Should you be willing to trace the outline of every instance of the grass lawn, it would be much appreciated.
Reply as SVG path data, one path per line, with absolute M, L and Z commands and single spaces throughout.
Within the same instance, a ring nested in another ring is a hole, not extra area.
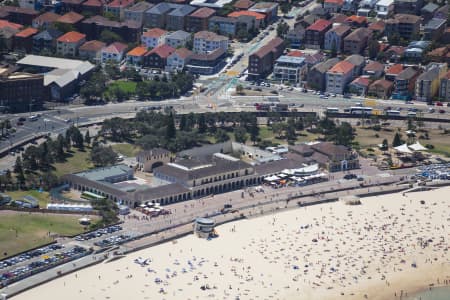
M 1 242 L 0 251 L 1 258 L 5 257 L 4 252 L 9 256 L 50 242 L 54 239 L 48 236 L 48 232 L 55 233 L 61 235 L 74 235 L 84 231 L 83 227 L 78 223 L 79 216 L 67 215 L 56 215 L 35 213 L 31 214 L 26 213 L 6 212 L 0 212 L 1 221 L 0 224 L 0 240 Z
M 275 136 L 271 128 L 263 125 L 263 126 L 258 127 L 260 128 L 259 133 L 259 137 L 263 140 L 269 140 L 275 143 L 284 144 L 288 142 L 284 139 L 280 139 Z M 297 132 L 297 137 L 296 142 L 308 142 L 316 140 L 319 136 L 318 134 L 308 133 L 310 132 L 304 131 L 300 131 L 302 132 Z
M 36 190 L 30 190 L 28 191 L 9 191 L 5 193 L 9 195 L 10 195 L 13 200 L 18 200 L 23 198 L 24 196 L 29 195 L 39 200 L 39 207 L 42 208 L 46 208 L 48 202 L 49 204 L 50 200 L 50 197 L 48 192 L 40 192 Z
M 79 172 L 93 167 L 93 166 L 89 159 L 90 149 L 88 148 L 84 151 L 80 151 L 77 149 L 73 148 L 67 157 L 65 162 L 52 164 L 55 169 L 55 173 L 57 176 L 61 176 L 65 174 Z
M 130 157 L 136 156 L 136 154 L 142 150 L 139 146 L 131 144 L 125 143 L 119 143 L 117 144 L 112 144 L 111 146 L 115 152 L 117 152 L 125 156 Z
M 127 93 L 135 93 L 136 89 L 137 83 L 132 81 L 126 81 L 120 80 L 114 82 L 109 85 L 108 86 L 105 92 L 106 93 L 107 93 L 115 87 L 117 87 L 121 90 Z

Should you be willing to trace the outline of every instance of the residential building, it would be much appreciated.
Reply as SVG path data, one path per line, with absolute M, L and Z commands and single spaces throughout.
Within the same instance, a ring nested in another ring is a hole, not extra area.
M 238 19 L 227 17 L 214 16 L 209 19 L 208 28 L 208 30 L 214 32 L 218 32 L 223 35 L 232 36 L 236 35 Z
M 154 48 L 150 51 L 145 54 L 144 61 L 144 65 L 151 68 L 162 69 L 164 69 L 167 63 L 167 59 L 175 50 L 175 49 L 165 44 L 163 44 Z
M 377 16 L 378 18 L 385 19 L 389 18 L 394 12 L 394 0 L 379 0 L 376 4 L 375 9 L 376 7 Z
M 90 40 L 81 45 L 79 49 L 79 56 L 80 58 L 89 60 L 94 62 L 97 63 L 101 62 L 101 52 L 104 47 L 106 47 L 106 43 L 96 40 Z
M 386 20 L 385 24 L 386 24 L 385 30 L 387 37 L 397 35 L 402 38 L 409 40 L 419 35 L 420 25 L 421 18 L 419 16 L 406 14 L 395 14 L 393 18 Z
M 279 4 L 274 2 L 258 2 L 250 8 L 249 11 L 259 13 L 265 15 L 265 24 L 269 24 L 276 20 L 278 12 Z
M 381 99 L 389 99 L 391 94 L 393 90 L 394 85 L 392 81 L 390 81 L 383 79 L 378 79 L 371 84 L 368 91 L 368 95 L 374 97 Z
M 203 7 L 193 12 L 193 13 L 187 16 L 186 21 L 186 31 L 191 32 L 195 32 L 204 31 L 209 29 L 209 21 L 214 15 L 215 17 L 216 12 L 215 10 L 207 7 Z
M 416 78 L 420 75 L 419 71 L 412 67 L 408 67 L 398 74 L 395 79 L 394 91 L 393 98 L 396 99 L 402 99 L 407 100 L 411 99 L 414 94 Z
M 48 53 L 54 53 L 56 49 L 56 41 L 63 33 L 55 29 L 50 28 L 50 29 L 45 30 L 33 36 L 33 48 L 32 52 L 37 54 L 43 52 L 41 51 L 45 51 Z
M 135 43 L 139 41 L 141 34 L 141 29 L 140 25 L 135 22 L 131 21 L 127 21 L 123 22 L 112 21 L 104 17 L 98 15 L 89 18 L 83 21 L 80 25 L 81 30 L 80 31 L 86 34 L 88 39 L 100 39 L 101 33 L 105 30 L 110 31 L 118 35 L 123 38 L 125 42 L 131 43 Z
M 447 74 L 447 63 L 430 63 L 426 68 L 424 72 L 417 77 L 415 89 L 415 96 L 417 101 L 432 102 L 433 98 L 439 95 L 439 91 L 441 79 Z
M 0 6 L 0 14 L 2 18 L 10 22 L 24 25 L 25 26 L 31 26 L 32 24 L 32 20 L 36 18 L 39 14 L 39 12 L 33 9 L 17 7 L 15 6 Z
M 420 15 L 420 12 L 424 4 L 424 0 L 394 0 L 395 12 L 397 14 L 409 14 Z
M 358 6 L 360 2 L 359 0 L 344 0 L 344 1 L 343 5 L 341 9 L 342 13 L 356 13 Z
M 170 33 L 165 36 L 165 43 L 173 48 L 185 47 L 187 43 L 191 40 L 191 34 L 187 32 L 180 30 Z
M 346 36 L 350 34 L 351 30 L 350 26 L 342 24 L 338 24 L 329 30 L 325 33 L 324 48 L 325 50 L 336 51 L 336 53 L 340 53 L 342 52 L 344 47 L 344 43 L 343 41 Z
M 450 101 L 450 71 L 448 71 L 441 79 L 440 84 L 439 95 L 440 99 L 446 101 Z
M 350 63 L 354 66 L 352 76 L 355 77 L 359 76 L 362 72 L 366 62 L 365 58 L 363 56 L 356 54 L 354 54 L 349 56 L 344 60 Z
M 15 51 L 20 52 L 30 53 L 32 51 L 33 45 L 33 36 L 37 34 L 38 32 L 39 31 L 35 28 L 29 27 L 15 34 L 13 39 L 14 47 Z
M 223 49 L 227 51 L 229 42 L 227 37 L 215 34 L 214 32 L 205 31 L 201 31 L 194 35 L 193 47 L 193 51 L 199 54 L 203 54 L 211 52 L 219 48 Z
M 70 25 L 74 28 L 78 29 L 81 22 L 84 18 L 84 16 L 75 12 L 71 11 L 63 15 L 56 20 L 57 23 L 61 23 Z
M 308 87 L 319 91 L 324 91 L 326 88 L 326 74 L 329 69 L 330 69 L 340 61 L 338 58 L 334 58 L 324 61 L 312 66 L 309 71 L 307 75 L 307 81 Z
M 285 39 L 289 41 L 291 48 L 299 48 L 303 43 L 305 36 L 305 32 L 306 32 L 305 28 L 301 25 L 300 24 L 291 29 L 286 33 Z
M 237 10 L 247 10 L 255 4 L 256 3 L 250 0 L 239 0 L 233 4 L 234 9 Z
M 145 54 L 148 52 L 147 47 L 143 46 L 138 46 L 130 50 L 126 55 L 126 60 L 128 64 L 132 65 L 139 66 L 143 65 L 144 61 Z
M 421 10 L 420 13 L 421 18 L 422 16 L 422 24 L 425 24 L 434 17 L 434 14 L 438 11 L 439 7 L 440 6 L 432 2 L 430 2 L 424 6 Z
M 116 63 L 120 63 L 124 58 L 125 53 L 128 47 L 127 45 L 119 42 L 114 42 L 101 50 L 101 62 L 103 63 L 112 62 Z
M 399 62 L 404 56 L 404 55 L 406 48 L 402 46 L 391 46 L 386 50 L 384 51 L 385 55 L 385 59 L 386 59 L 392 62 Z
M 377 36 L 381 36 L 384 35 L 385 29 L 385 22 L 382 20 L 378 20 L 378 21 L 370 23 L 368 26 L 368 30 L 369 29 L 374 33 L 372 34 L 377 34 Z
M 426 40 L 430 41 L 434 41 L 439 40 L 442 36 L 446 27 L 446 21 L 448 21 L 444 19 L 432 18 L 424 27 L 424 33 L 423 38 Z
M 102 15 L 104 11 L 104 7 L 107 5 L 108 1 L 106 0 L 88 0 L 82 3 L 82 11 L 88 14 L 93 16 L 98 15 Z
M 126 21 L 130 21 L 135 22 L 141 26 L 144 24 L 145 14 L 145 12 L 155 5 L 145 1 L 140 1 L 133 5 L 133 6 L 129 7 L 124 10 L 124 20 Z
M 448 19 L 450 7 L 449 3 L 438 8 L 438 10 L 434 13 L 433 17 L 436 18 L 444 19 Z
M 108 13 L 112 15 L 121 20 L 124 18 L 125 10 L 130 7 L 134 4 L 134 0 L 112 0 L 112 1 L 106 4 L 103 8 L 105 13 Z
M 347 85 L 351 81 L 353 77 L 353 73 L 354 65 L 347 61 L 340 61 L 330 69 L 326 72 L 326 88 L 327 92 L 332 93 L 339 94 L 343 94 L 345 89 L 346 89 Z
M 95 68 L 95 66 L 88 62 L 79 60 L 58 58 L 45 56 L 28 55 L 17 62 L 17 66 L 25 67 L 29 70 L 34 70 L 33 73 L 44 74 L 44 85 L 48 92 L 50 100 L 55 100 L 60 101 L 65 100 L 79 89 L 80 82 L 87 79 Z
M 166 28 L 167 22 L 167 14 L 172 11 L 182 6 L 180 4 L 176 4 L 164 2 L 161 3 L 157 4 L 148 10 L 146 11 L 144 19 L 144 25 L 149 28 Z
M 173 53 L 168 56 L 167 61 L 166 69 L 164 69 L 168 72 L 181 72 L 189 62 L 191 57 L 193 54 L 193 52 L 185 48 L 177 48 Z
M 33 100 L 37 109 L 42 108 L 42 105 L 46 97 L 44 86 L 44 75 L 40 74 L 33 74 L 21 72 L 14 72 L 7 68 L 0 68 L 0 105 L 7 108 L 10 113 L 25 112 L 29 110 L 29 105 Z
M 265 27 L 266 23 L 266 15 L 257 12 L 251 11 L 238 11 L 228 14 L 228 18 L 233 18 L 239 21 L 240 19 L 245 17 L 253 19 L 252 20 L 253 24 L 252 24 L 254 28 L 256 28 Z
M 326 163 L 320 163 L 321 166 L 325 168 L 330 172 L 333 172 L 346 170 L 357 169 L 360 167 L 358 158 L 356 153 L 349 148 L 342 145 L 336 145 L 331 142 L 321 142 L 310 146 L 314 151 L 326 157 Z M 314 158 L 314 153 L 312 157 Z
M 323 19 L 320 19 L 306 29 L 305 36 L 305 46 L 306 48 L 317 49 L 322 49 L 324 44 L 325 33 L 331 28 L 332 24 L 328 21 Z
M 377 0 L 362 0 L 360 3 L 360 7 L 363 8 L 371 9 L 375 8 L 375 6 L 377 2 Z
M 284 40 L 278 37 L 273 39 L 253 53 L 249 56 L 248 71 L 248 75 L 249 79 L 257 79 L 264 78 L 272 72 L 274 63 L 282 54 L 285 48 Z
M 362 16 L 353 15 L 346 18 L 345 23 L 353 28 L 367 27 L 368 22 L 367 21 L 367 17 L 363 16 Z
M 53 13 L 54 12 L 45 12 L 32 20 L 32 27 L 37 28 L 47 29 L 61 17 L 61 15 Z
M 352 94 L 359 96 L 365 96 L 367 93 L 370 82 L 370 79 L 366 76 L 362 76 L 355 78 L 353 81 L 348 84 L 348 91 Z
M 368 76 L 372 79 L 377 79 L 381 77 L 384 73 L 384 64 L 382 64 L 376 61 L 371 61 L 364 67 L 363 71 L 363 75 L 367 75 Z
M 144 32 L 141 37 L 141 43 L 145 45 L 148 48 L 155 48 L 165 42 L 165 38 L 168 33 L 167 31 L 159 28 L 153 28 Z
M 181 6 L 173 10 L 167 14 L 166 24 L 166 28 L 169 30 L 184 30 L 186 26 L 186 21 L 188 16 L 196 10 L 196 8 L 192 6 L 188 5 L 181 5 Z
M 193 74 L 206 75 L 210 75 L 214 74 L 218 72 L 225 66 L 225 62 L 226 52 L 223 48 L 219 48 L 215 50 L 206 54 L 192 53 L 186 66 L 185 66 L 188 71 Z
M 78 49 L 86 40 L 86 35 L 75 31 L 71 31 L 61 36 L 57 39 L 57 49 L 56 51 L 58 55 L 75 57 L 74 56 L 78 55 Z
M 304 57 L 299 57 L 283 55 L 278 58 L 275 63 L 273 74 L 273 78 L 278 81 L 282 83 L 286 83 L 287 82 L 295 84 L 299 83 L 304 80 L 307 72 L 307 65 Z
M 387 68 L 385 74 L 385 78 L 386 80 L 395 81 L 397 76 L 404 70 L 403 65 L 399 64 L 394 64 Z
M 449 48 L 448 46 L 444 46 L 444 47 L 437 48 L 427 53 L 426 56 L 428 59 L 429 60 L 433 62 L 446 62 L 447 55 L 449 52 Z
M 189 4 L 195 7 L 207 7 L 212 8 L 218 10 L 227 4 L 231 4 L 232 0 L 192 0 Z
M 20 31 L 21 30 L 10 27 L 3 27 L 1 28 L 0 29 L 0 42 L 1 44 L 2 42 L 4 51 L 12 51 L 13 49 L 13 45 L 14 35 Z
M 82 10 L 82 3 L 86 0 L 62 0 L 61 3 L 61 13 L 65 13 L 73 11 L 76 12 L 80 13 Z
M 329 13 L 336 13 L 340 12 L 342 7 L 344 3 L 344 0 L 325 0 L 323 6 L 325 10 Z
M 344 39 L 344 51 L 345 53 L 356 54 L 360 54 L 366 48 L 368 41 L 372 34 L 371 30 L 367 28 L 359 28 L 347 35 Z

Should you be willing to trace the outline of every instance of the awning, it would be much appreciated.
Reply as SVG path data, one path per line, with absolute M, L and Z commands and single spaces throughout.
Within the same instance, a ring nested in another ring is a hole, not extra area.
M 402 153 L 409 153 L 409 154 L 413 153 L 408 147 L 406 143 L 397 147 L 394 147 L 395 150 Z
M 413 144 L 408 146 L 411 150 L 416 151 L 427 151 L 428 149 L 420 144 L 421 143 L 417 142 Z

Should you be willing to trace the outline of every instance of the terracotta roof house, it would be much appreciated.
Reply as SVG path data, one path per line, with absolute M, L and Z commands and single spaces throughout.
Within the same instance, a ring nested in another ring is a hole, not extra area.
M 165 41 L 165 37 L 168 33 L 167 31 L 159 28 L 153 28 L 144 32 L 141 37 L 141 43 L 145 45 L 148 48 L 154 48 L 164 43 Z
M 229 42 L 228 37 L 223 36 L 209 31 L 201 31 L 196 33 L 195 32 L 193 43 L 193 51 L 200 54 L 204 53 L 208 53 L 213 51 L 219 48 L 221 48 L 227 51 Z
M 33 19 L 32 23 L 32 27 L 37 28 L 42 28 L 46 29 L 52 24 L 58 20 L 61 16 L 61 15 L 51 12 L 46 12 L 42 14 L 34 19 Z
M 91 40 L 84 43 L 84 44 L 79 47 L 79 57 L 83 59 L 87 59 L 95 62 L 98 63 L 101 61 L 101 51 L 106 45 L 105 43 L 97 40 Z
M 152 68 L 163 69 L 165 68 L 167 62 L 167 58 L 175 51 L 175 49 L 165 44 L 162 44 L 153 49 L 145 54 L 144 61 L 145 66 Z
M 404 68 L 402 64 L 394 64 L 387 68 L 385 72 L 385 79 L 392 81 L 395 81 L 396 77 L 402 72 Z
M 59 18 L 55 22 L 69 24 L 74 26 L 78 26 L 84 18 L 84 16 L 75 12 L 71 11 L 63 15 Z
M 324 42 L 325 34 L 332 26 L 331 22 L 328 21 L 323 19 L 319 19 L 307 28 L 305 34 L 305 48 L 319 49 L 323 48 Z
M 357 54 L 354 54 L 349 56 L 344 60 L 354 65 L 353 76 L 354 77 L 359 76 L 362 72 L 366 62 L 365 58 L 361 55 Z
M 396 35 L 405 39 L 410 39 L 418 35 L 420 31 L 420 27 L 421 19 L 419 16 L 406 14 L 396 14 L 393 18 L 386 20 L 385 32 L 388 37 Z
M 22 51 L 26 53 L 30 53 L 32 51 L 33 43 L 33 36 L 37 34 L 38 32 L 39 31 L 35 28 L 29 27 L 19 32 L 14 35 L 14 47 L 15 51 Z
M 355 66 L 351 63 L 347 61 L 340 61 L 331 68 L 326 74 L 326 88 L 327 92 L 332 93 L 339 94 L 343 94 L 344 91 L 347 85 L 353 78 L 353 73 Z
M 167 60 L 166 71 L 171 72 L 178 72 L 182 71 L 185 67 L 187 63 L 189 63 L 190 59 L 193 54 L 194 53 L 186 48 L 178 48 L 172 54 L 168 56 Z
M 186 21 L 186 31 L 191 32 L 196 32 L 204 30 L 208 30 L 209 20 L 211 17 L 215 16 L 216 12 L 215 10 L 207 7 L 203 7 L 193 12 L 193 13 L 187 16 Z
M 338 53 L 342 53 L 344 46 L 344 38 L 348 35 L 350 34 L 351 30 L 350 26 L 342 24 L 340 24 L 335 26 L 329 30 L 325 33 L 324 42 L 324 49 L 330 51 L 334 50 Z
M 233 12 L 227 15 L 229 16 L 227 17 L 238 20 L 245 17 L 250 18 L 254 20 L 254 24 L 253 24 L 255 28 L 259 28 L 265 26 L 266 22 L 266 15 L 257 12 L 246 10 L 243 10 L 239 11 Z
M 380 35 L 384 33 L 385 29 L 385 22 L 381 20 L 378 20 L 378 21 L 370 23 L 368 27 L 371 31 Z
M 17 30 L 21 30 L 23 27 L 23 25 L 14 23 L 4 20 L 0 20 L 0 29 L 7 27 Z
M 248 75 L 251 80 L 256 79 L 263 78 L 272 72 L 274 65 L 275 61 L 281 56 L 285 48 L 285 44 L 283 39 L 276 37 L 260 48 L 249 56 L 248 71 Z
M 380 78 L 383 75 L 384 71 L 384 64 L 382 64 L 376 61 L 371 61 L 364 67 L 363 71 L 363 75 L 367 75 L 374 79 Z
M 344 3 L 344 0 L 325 0 L 323 6 L 324 9 L 329 13 L 335 13 L 340 12 L 342 7 Z
M 337 59 L 339 58 L 334 58 L 321 62 L 320 62 L 312 66 L 309 71 L 307 75 L 307 81 L 308 87 L 316 90 L 323 91 L 325 90 L 326 86 L 326 72 L 330 69 L 341 60 Z
M 233 4 L 233 7 L 237 10 L 247 10 L 255 4 L 255 2 L 248 0 L 239 0 Z
M 360 54 L 366 48 L 368 40 L 371 36 L 373 32 L 369 29 L 365 28 L 358 28 L 344 38 L 344 51 L 345 53 L 356 54 Z
M 285 55 L 295 57 L 300 57 L 304 56 L 304 53 L 298 50 L 292 50 L 290 51 Z
M 378 79 L 380 80 L 377 80 L 371 84 L 368 91 L 368 95 L 383 99 L 389 99 L 393 90 L 394 85 L 392 81 L 387 80 L 383 79 Z
M 278 10 L 279 6 L 279 4 L 275 2 L 267 2 L 261 1 L 263 2 L 258 2 L 253 5 L 253 6 L 249 8 L 249 11 L 251 11 L 263 14 L 266 16 L 265 19 L 265 23 L 268 24 L 273 22 L 277 17 Z
M 57 39 L 57 54 L 64 56 L 76 56 L 78 53 L 78 48 L 85 42 L 86 36 L 86 35 L 75 31 L 71 31 L 61 36 Z
M 127 53 L 126 56 L 127 63 L 134 65 L 142 65 L 144 57 L 144 55 L 148 52 L 147 47 L 143 46 L 138 46 L 134 48 Z
M 55 29 L 51 28 L 48 29 L 43 31 L 33 36 L 33 50 L 32 52 L 37 54 L 41 53 L 41 51 L 45 50 L 51 53 L 55 52 L 56 46 L 56 41 L 63 33 Z
M 385 58 L 391 61 L 396 62 L 400 61 L 403 58 L 406 48 L 402 46 L 391 46 L 386 50 L 384 51 L 385 55 Z
M 348 88 L 350 93 L 360 96 L 365 96 L 367 93 L 368 88 L 370 84 L 370 82 L 369 78 L 361 76 L 354 79 L 350 84 L 349 82 Z
M 333 14 L 330 20 L 331 23 L 336 24 L 345 24 L 345 22 L 347 18 L 347 16 L 343 14 L 339 13 L 334 13 L 336 14 Z
M 445 62 L 446 60 L 446 56 L 449 51 L 449 46 L 445 46 L 443 47 L 437 48 L 427 53 L 426 55 L 429 60 L 435 62 Z
M 114 42 L 101 50 L 101 62 L 104 63 L 111 61 L 118 63 L 120 63 L 124 57 L 126 51 L 129 45 L 118 42 Z
M 352 16 L 347 17 L 346 22 L 347 24 L 353 28 L 366 27 L 367 27 L 367 18 L 363 16 L 352 15 Z

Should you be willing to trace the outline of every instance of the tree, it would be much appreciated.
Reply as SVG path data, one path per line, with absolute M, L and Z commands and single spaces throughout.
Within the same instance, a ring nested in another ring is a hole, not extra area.
M 381 150 L 386 151 L 388 148 L 388 143 L 387 139 L 384 139 L 382 142 Z
M 71 32 L 72 31 L 76 31 L 76 29 L 72 24 L 66 23 L 55 22 L 50 26 L 57 30 L 63 33 Z
M 293 141 L 292 142 L 296 140 L 296 130 L 295 132 L 296 126 L 295 121 L 293 118 L 289 118 L 287 122 L 287 125 L 285 129 L 286 133 L 286 138 L 289 142 Z
M 112 165 L 116 162 L 117 158 L 117 155 L 109 145 L 109 147 L 105 147 L 98 144 L 97 144 L 92 148 L 91 155 L 91 160 L 94 165 L 98 167 Z
M 100 98 L 106 88 L 106 81 L 107 81 L 106 77 L 103 73 L 99 71 L 94 73 L 86 83 L 85 85 L 81 87 L 80 91 L 80 95 L 84 98 L 89 101 Z
M 90 145 L 91 141 L 90 133 L 88 129 L 85 134 L 85 135 L 84 139 L 86 144 L 89 145 Z
M 240 84 L 239 83 L 236 87 L 236 93 L 238 94 L 242 94 L 244 90 L 244 87 Z
M 57 161 L 61 162 L 64 160 L 65 156 L 64 148 L 67 148 L 65 138 L 61 135 L 63 134 L 59 134 L 55 142 L 55 157 Z
M 380 49 L 378 41 L 375 39 L 370 39 L 368 43 L 368 50 L 369 58 L 371 59 L 376 59 L 379 52 L 379 48 Z
M 23 170 L 22 161 L 20 156 L 19 155 L 16 159 L 16 161 L 13 169 L 14 173 L 19 174 L 17 173 L 23 172 Z
M 289 25 L 283 21 L 279 23 L 276 30 L 277 30 L 277 36 L 282 38 L 286 35 L 289 30 Z
M 100 39 L 101 41 L 107 43 L 105 44 L 110 44 L 114 42 L 123 42 L 123 40 L 121 36 L 109 30 L 106 29 L 102 31 L 100 35 Z
M 240 126 L 239 127 L 235 127 L 234 132 L 235 141 L 239 143 L 245 144 L 245 143 L 248 138 L 247 132 L 245 128 Z
M 199 118 L 198 119 L 198 132 L 201 133 L 205 133 L 207 129 L 205 114 L 200 114 Z
M 226 132 L 225 130 L 218 128 L 220 129 L 216 130 L 214 137 L 215 137 L 217 143 L 221 143 L 229 140 L 230 138 Z
M 166 134 L 166 138 L 169 140 L 174 139 L 176 135 L 176 131 L 174 118 L 172 113 L 167 117 Z
M 346 122 L 342 122 L 336 129 L 335 137 L 334 139 L 336 144 L 338 145 L 351 146 L 352 140 L 354 139 L 354 135 L 352 126 L 348 123 Z
M 397 147 L 401 145 L 402 145 L 403 142 L 402 142 L 400 134 L 397 131 L 396 133 L 393 140 L 392 145 L 392 147 Z
M 187 118 L 185 114 L 183 114 L 182 116 L 181 114 L 179 126 L 180 131 L 188 131 L 186 130 L 187 124 Z
M 272 132 L 279 138 L 280 138 L 283 132 L 284 128 L 285 127 L 283 123 L 279 122 L 276 122 L 272 124 Z
M 253 143 L 256 143 L 257 139 L 258 141 L 259 132 L 259 128 L 257 124 L 257 122 L 256 115 L 251 121 L 250 125 L 248 129 L 248 130 L 250 134 L 250 138 Z

